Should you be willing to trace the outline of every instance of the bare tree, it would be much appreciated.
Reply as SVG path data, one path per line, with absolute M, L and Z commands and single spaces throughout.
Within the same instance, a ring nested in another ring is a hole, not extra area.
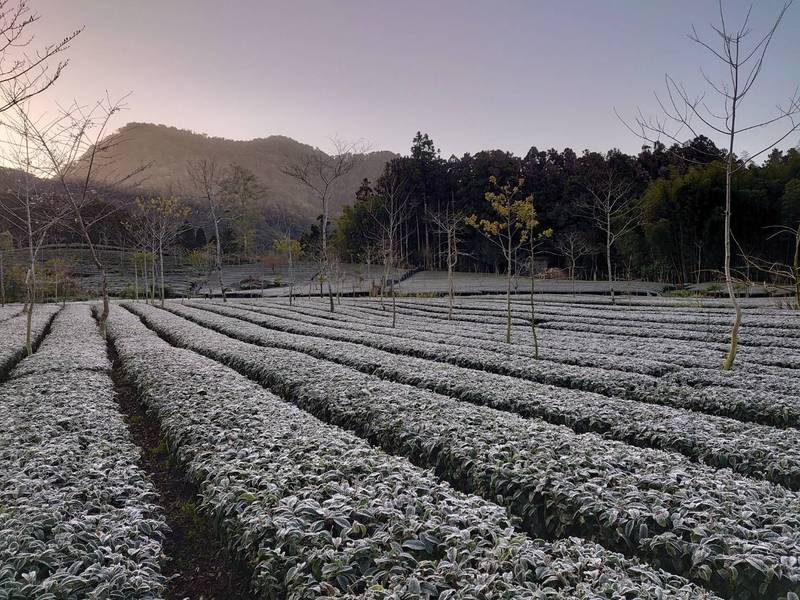
M 575 284 L 577 263 L 580 259 L 593 253 L 595 247 L 589 242 L 584 234 L 576 230 L 572 230 L 559 235 L 555 240 L 555 248 L 568 261 L 568 270 L 570 279 L 572 283 L 572 294 L 575 295 Z
M 376 186 L 376 196 L 370 206 L 369 213 L 374 221 L 379 239 L 382 243 L 382 247 L 384 259 L 384 269 L 382 293 L 388 279 L 392 303 L 392 328 L 396 327 L 396 294 L 393 270 L 397 265 L 398 250 L 403 240 L 401 239 L 402 225 L 408 214 L 410 190 L 400 165 L 397 161 L 392 161 L 386 164 L 384 172 L 379 179 Z
M 58 303 L 59 291 L 59 281 L 62 285 L 61 304 L 65 307 L 70 271 L 70 263 L 64 259 L 56 257 L 48 261 L 46 265 L 53 279 L 54 289 L 54 300 Z
M 82 236 L 89 250 L 91 259 L 101 275 L 101 292 L 103 308 L 99 318 L 100 331 L 105 335 L 109 306 L 107 282 L 107 268 L 98 251 L 91 234 L 95 225 L 101 223 L 119 208 L 108 204 L 98 204 L 97 188 L 112 189 L 129 181 L 145 170 L 148 165 L 143 165 L 124 174 L 116 176 L 112 179 L 100 179 L 97 175 L 98 169 L 105 169 L 108 173 L 114 161 L 114 150 L 124 141 L 120 133 L 107 135 L 111 118 L 125 108 L 124 98 L 113 102 L 108 96 L 87 107 L 76 104 L 61 109 L 54 118 L 33 119 L 21 104 L 16 106 L 17 128 L 23 127 L 30 137 L 31 171 L 41 177 L 48 177 L 54 180 L 73 217 L 73 225 L 77 233 Z M 89 214 L 88 208 L 100 208 Z
M 159 271 L 161 274 L 161 297 L 163 305 L 164 293 L 164 249 L 171 246 L 174 250 L 174 242 L 185 229 L 186 223 L 182 220 L 189 212 L 189 208 L 184 206 L 181 201 L 172 196 L 137 198 L 130 212 L 132 219 L 121 222 L 134 251 L 131 257 L 134 269 L 134 299 L 139 300 L 139 272 L 142 277 L 145 303 L 156 305 Z M 211 273 L 213 267 L 205 272 Z
M 525 207 L 521 215 L 528 241 L 530 293 L 529 295 L 530 307 L 530 318 L 531 330 L 534 347 L 534 358 L 539 359 L 539 348 L 538 337 L 536 327 L 535 304 L 535 255 L 537 250 L 545 240 L 552 237 L 553 231 L 549 228 L 536 234 L 536 231 L 540 224 L 535 208 L 531 201 L 530 205 Z
M 28 262 L 25 277 L 27 325 L 26 330 L 26 348 L 29 355 L 33 353 L 32 342 L 32 317 L 36 295 L 37 275 L 37 259 L 40 250 L 48 234 L 65 216 L 64 204 L 56 202 L 52 187 L 39 181 L 33 174 L 33 140 L 27 120 L 11 120 L 6 122 L 9 139 L 4 159 L 6 163 L 13 165 L 18 173 L 15 189 L 0 202 L 0 213 L 21 232 L 27 241 Z
M 592 221 L 596 228 L 601 231 L 605 239 L 605 252 L 609 286 L 612 303 L 616 303 L 615 294 L 612 255 L 614 244 L 623 236 L 636 226 L 640 218 L 637 199 L 633 195 L 635 180 L 617 162 L 618 155 L 610 152 L 608 157 L 603 157 L 601 163 L 594 165 L 590 179 L 584 182 L 584 187 L 588 194 L 581 208 L 583 215 Z
M 26 50 L 33 41 L 32 27 L 41 18 L 38 13 L 31 10 L 27 0 L 12 2 L 8 0 L 0 0 L 0 86 L 3 90 L 3 97 L 0 103 L 0 114 L 20 104 L 50 88 L 60 76 L 67 65 L 69 60 L 55 60 L 55 57 L 62 55 L 74 38 L 81 33 L 82 29 L 71 32 L 60 41 L 46 46 L 31 53 Z
M 55 44 L 48 45 L 32 53 L 26 50 L 33 41 L 32 27 L 40 18 L 39 14 L 31 10 L 27 0 L 23 0 L 13 3 L 8 0 L 0 0 L 0 87 L 2 94 L 0 101 L 0 114 L 16 107 L 20 111 L 29 99 L 43 92 L 52 86 L 68 64 L 67 60 L 54 61 L 54 57 L 62 54 L 81 30 L 74 31 Z M 12 122 L 10 128 L 14 139 L 10 140 L 15 160 L 11 163 L 23 167 L 24 195 L 20 193 L 19 185 L 15 198 L 24 206 L 22 221 L 17 211 L 12 211 L 17 225 L 23 224 L 28 241 L 29 263 L 26 276 L 27 333 L 26 346 L 28 354 L 32 354 L 31 324 L 35 291 L 35 277 L 36 255 L 48 232 L 60 218 L 56 211 L 49 210 L 47 216 L 43 215 L 40 192 L 32 189 L 30 132 L 27 124 Z M 0 274 L 2 293 L 2 302 L 5 303 L 4 271 Z M 4 266 L 0 264 L 0 272 L 4 270 Z
M 152 241 L 148 233 L 147 224 L 141 218 L 125 219 L 120 223 L 132 248 L 131 259 L 134 270 L 134 300 L 139 301 L 139 269 L 141 263 L 141 272 L 145 294 L 145 302 L 149 304 L 147 265 L 148 259 L 151 254 L 152 246 Z
M 256 200 L 265 196 L 266 190 L 253 173 L 239 164 L 232 163 L 219 184 L 221 195 L 233 229 L 240 245 L 242 258 L 248 260 L 252 251 L 252 241 L 255 236 L 255 227 L 257 216 Z
M 454 272 L 460 256 L 464 255 L 460 250 L 460 244 L 462 240 L 462 233 L 465 226 L 465 214 L 455 209 L 452 197 L 444 211 L 433 212 L 429 210 L 428 217 L 440 235 L 445 237 L 445 260 L 448 272 L 448 320 L 452 320 L 454 300 Z
M 739 29 L 730 29 L 721 0 L 719 4 L 719 24 L 711 26 L 714 34 L 712 42 L 703 40 L 693 26 L 689 39 L 708 51 L 723 73 L 717 82 L 701 68 L 702 76 L 718 102 L 716 107 L 710 106 L 705 93 L 692 97 L 683 84 L 677 82 L 669 75 L 665 76 L 666 98 L 656 97 L 662 112 L 662 117 L 645 118 L 640 110 L 633 126 L 625 124 L 635 135 L 652 142 L 664 138 L 680 144 L 687 133 L 696 138 L 702 131 L 725 137 L 727 144 L 724 240 L 724 263 L 723 268 L 728 294 L 735 312 L 730 337 L 730 346 L 721 366 L 725 371 L 733 367 L 738 347 L 738 335 L 742 316 L 741 307 L 736 295 L 731 267 L 731 195 L 733 174 L 784 140 L 800 127 L 800 88 L 795 88 L 795 92 L 784 105 L 777 105 L 775 115 L 759 121 L 745 124 L 740 123 L 739 110 L 744 100 L 755 85 L 762 71 L 767 51 L 778 27 L 792 4 L 792 0 L 786 1 L 772 25 L 765 34 L 748 47 L 747 40 L 752 32 L 749 25 L 751 9 L 747 13 Z M 771 143 L 742 159 L 736 159 L 735 150 L 738 136 L 770 126 L 782 127 Z
M 771 227 L 775 231 L 768 239 L 779 237 L 787 237 L 791 240 L 793 248 L 792 256 L 788 262 L 772 261 L 767 261 L 743 252 L 747 266 L 772 277 L 775 287 L 791 293 L 794 297 L 794 308 L 800 311 L 800 223 L 796 227 L 784 226 Z M 751 279 L 748 275 L 746 279 L 750 286 Z
M 284 216 L 280 223 L 280 233 L 273 243 L 275 251 L 286 256 L 287 258 L 289 282 L 289 305 L 292 306 L 293 302 L 293 294 L 295 282 L 294 261 L 298 259 L 302 256 L 302 247 L 299 240 L 293 238 L 291 228 Z
M 153 249 L 154 261 L 157 254 L 159 261 L 160 285 L 160 302 L 163 309 L 165 302 L 164 260 L 164 247 L 170 247 L 184 230 L 184 224 L 190 210 L 179 198 L 173 196 L 144 198 L 137 199 L 135 216 L 137 220 L 143 224 L 145 232 Z
M 189 263 L 195 271 L 199 271 L 203 276 L 202 282 L 208 287 L 211 274 L 216 269 L 217 261 L 216 249 L 210 244 L 194 250 L 189 253 L 188 258 Z M 189 284 L 189 291 L 191 292 L 197 284 L 190 277 Z
M 329 269 L 332 279 L 336 286 L 336 290 L 334 294 L 336 298 L 336 304 L 341 305 L 342 284 L 344 280 L 346 273 L 344 268 L 344 264 L 338 252 L 335 250 L 329 254 Z
M 222 204 L 221 183 L 225 178 L 224 170 L 212 159 L 202 159 L 189 162 L 187 166 L 187 174 L 196 191 L 205 200 L 213 227 L 216 243 L 216 269 L 218 274 L 223 302 L 227 302 L 223 277 L 223 259 L 220 226 L 225 218 L 224 209 Z
M 362 154 L 366 149 L 362 144 L 347 142 L 335 137 L 331 139 L 333 147 L 333 155 L 328 155 L 317 149 L 308 153 L 297 161 L 284 167 L 282 172 L 291 177 L 311 191 L 320 203 L 321 211 L 321 246 L 320 251 L 321 273 L 321 279 L 327 279 L 330 304 L 330 311 L 334 313 L 334 302 L 329 273 L 329 262 L 327 238 L 327 230 L 329 218 L 329 205 L 331 197 L 335 190 L 336 183 L 353 169 Z
M 361 260 L 365 261 L 367 268 L 365 275 L 365 279 L 369 284 L 368 296 L 372 296 L 374 288 L 374 281 L 372 277 L 372 264 L 375 258 L 376 252 L 374 241 L 367 239 L 363 246 L 363 250 L 360 256 Z

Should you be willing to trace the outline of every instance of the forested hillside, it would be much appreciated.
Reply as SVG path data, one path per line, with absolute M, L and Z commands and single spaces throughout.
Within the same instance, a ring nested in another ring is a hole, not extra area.
M 417 134 L 409 154 L 378 165 L 388 153 L 377 153 L 359 162 L 344 179 L 340 189 L 353 188 L 331 196 L 329 234 L 339 260 L 347 262 L 384 262 L 386 184 L 392 183 L 399 206 L 393 265 L 400 267 L 446 269 L 447 235 L 435 222 L 444 213 L 487 220 L 496 216 L 485 197 L 492 176 L 500 183 L 521 180 L 520 195 L 532 195 L 540 232 L 552 229 L 552 235 L 537 240 L 537 263 L 561 267 L 580 278 L 606 278 L 605 233 L 596 221 L 599 216 L 595 195 L 616 191 L 625 210 L 612 218 L 612 230 L 631 220 L 631 226 L 612 245 L 612 269 L 617 279 L 637 277 L 684 284 L 717 279 L 723 258 L 724 153 L 705 137 L 696 138 L 683 145 L 644 147 L 635 157 L 613 149 L 605 153 L 531 149 L 523 158 L 499 149 L 443 158 L 428 134 Z M 796 240 L 785 228 L 797 230 L 800 220 L 800 151 L 794 148 L 785 152 L 774 150 L 762 163 L 745 163 L 733 178 L 733 210 L 734 264 L 741 278 L 770 279 L 769 266 L 776 263 L 792 266 Z M 243 155 L 224 155 L 238 167 L 219 182 L 228 217 L 220 222 L 223 249 L 228 259 L 250 259 L 272 251 L 278 214 L 290 215 L 293 235 L 300 236 L 306 259 L 313 259 L 319 248 L 319 224 L 311 224 L 322 208 L 302 185 L 281 174 L 288 190 L 279 202 L 303 214 L 275 211 L 275 187 L 263 185 L 255 173 L 235 162 Z M 98 220 L 91 233 L 98 243 L 124 247 L 138 244 L 124 226 L 135 212 L 135 196 L 182 194 L 192 209 L 176 244 L 186 250 L 198 249 L 215 239 L 205 205 L 191 187 L 172 185 L 170 177 L 192 157 L 201 156 L 183 145 L 162 147 L 156 156 L 168 156 L 169 168 L 152 164 L 138 189 L 94 188 L 95 199 L 85 210 L 103 215 L 111 202 L 115 218 Z M 475 228 L 459 223 L 456 270 L 505 271 L 501 251 Z M 55 228 L 48 236 L 47 243 L 78 243 L 81 237 L 68 228 Z M 2 171 L 2 194 L 13 194 L 24 179 L 18 171 Z M 171 130 L 159 139 L 184 138 L 202 144 L 203 136 L 147 125 L 144 130 Z M 137 158 L 127 153 L 135 146 L 120 145 L 122 162 L 133 165 Z M 17 231 L 0 214 L 0 230 Z M 47 182 L 39 181 L 39 189 L 49 188 Z M 137 144 L 135 154 L 149 146 Z M 297 144 L 280 137 L 280 144 Z M 349 182 L 357 175 L 360 187 Z M 279 144 L 275 137 L 262 143 Z M 13 245 L 23 245 L 21 236 Z
M 466 216 L 475 215 L 478 220 L 496 217 L 485 197 L 492 176 L 499 182 L 521 181 L 520 196 L 532 195 L 541 231 L 552 229 L 553 236 L 541 239 L 536 251 L 552 265 L 569 266 L 570 255 L 578 254 L 576 265 L 579 276 L 605 277 L 605 234 L 597 222 L 599 206 L 596 197 L 615 196 L 623 209 L 612 215 L 611 228 L 619 230 L 631 223 L 612 247 L 614 270 L 619 277 L 637 276 L 684 283 L 715 278 L 723 260 L 723 222 L 725 174 L 724 152 L 703 136 L 681 145 L 645 147 L 634 157 L 613 149 L 605 153 L 531 148 L 523 158 L 498 149 L 444 159 L 428 135 L 417 134 L 409 155 L 393 160 L 379 180 L 364 180 L 353 201 L 336 224 L 335 236 L 340 252 L 349 259 L 362 258 L 379 246 L 382 228 L 375 226 L 382 216 L 387 179 L 403 182 L 403 207 L 399 238 L 400 263 L 443 269 L 447 236 L 433 222 L 433 216 L 448 210 Z M 740 167 L 733 179 L 733 230 L 736 266 L 756 279 L 758 266 L 777 261 L 790 264 L 796 246 L 794 237 L 780 234 L 779 227 L 797 228 L 800 223 L 800 152 L 795 147 L 786 152 L 775 150 L 760 164 L 739 160 Z M 458 270 L 503 270 L 502 254 L 475 227 L 460 227 Z

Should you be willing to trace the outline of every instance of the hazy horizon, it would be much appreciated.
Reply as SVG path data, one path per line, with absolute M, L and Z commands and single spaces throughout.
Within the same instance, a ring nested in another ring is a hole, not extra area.
M 90 102 L 108 92 L 114 97 L 130 92 L 129 107 L 114 123 L 115 128 L 131 121 L 156 123 L 239 141 L 281 135 L 328 150 L 330 136 L 367 140 L 372 149 L 406 153 L 416 130 L 429 133 L 444 156 L 497 148 L 524 155 L 530 147 L 603 151 L 615 146 L 634 154 L 644 143 L 624 128 L 613 110 L 632 118 L 638 105 L 646 115 L 658 114 L 652 91 L 661 91 L 665 72 L 684 82 L 692 93 L 702 91 L 700 67 L 712 68 L 711 56 L 686 38 L 693 23 L 703 35 L 718 18 L 717 2 L 680 0 L 666 4 L 626 1 L 508 2 L 503 4 L 447 1 L 439 2 L 241 2 L 222 11 L 215 2 L 182 0 L 164 4 L 34 0 L 31 7 L 40 13 L 34 48 L 54 42 L 78 27 L 86 26 L 67 54 L 71 63 L 55 86 L 33 103 L 39 113 L 73 101 Z M 760 82 L 743 108 L 744 116 L 771 117 L 775 104 L 787 100 L 800 80 L 796 57 L 800 54 L 800 6 L 793 6 L 775 36 Z M 753 7 L 754 36 L 764 31 L 778 13 L 782 2 L 769 0 Z M 758 130 L 740 140 L 737 150 L 752 152 L 772 139 L 774 133 Z M 731 21 L 737 25 L 748 4 L 738 1 L 725 3 Z M 796 146 L 800 133 L 780 143 L 779 148 Z

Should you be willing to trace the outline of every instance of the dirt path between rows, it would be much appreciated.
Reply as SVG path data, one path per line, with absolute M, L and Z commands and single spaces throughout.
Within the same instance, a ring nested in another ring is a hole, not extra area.
M 254 598 L 249 586 L 250 577 L 243 567 L 228 560 L 223 546 L 207 519 L 198 510 L 197 489 L 170 459 L 166 442 L 157 419 L 146 411 L 133 385 L 129 382 L 113 347 L 109 345 L 108 350 L 113 366 L 112 377 L 115 388 L 115 396 L 135 444 L 141 449 L 140 466 L 148 475 L 157 489 L 170 531 L 164 541 L 164 553 L 168 557 L 162 569 L 168 579 L 166 600 L 249 600 Z

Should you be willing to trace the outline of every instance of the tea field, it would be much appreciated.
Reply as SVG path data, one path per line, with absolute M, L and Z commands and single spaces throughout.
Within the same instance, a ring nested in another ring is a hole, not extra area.
M 245 586 L 227 597 L 259 598 L 480 599 L 799 599 L 800 577 L 800 313 L 754 303 L 746 307 L 736 369 L 721 372 L 731 313 L 723 304 L 648 298 L 611 304 L 598 297 L 544 298 L 536 304 L 537 359 L 526 296 L 513 300 L 513 343 L 505 343 L 505 299 L 492 296 L 459 297 L 450 319 L 446 299 L 402 297 L 397 300 L 397 326 L 392 328 L 391 305 L 372 298 L 344 298 L 331 314 L 325 298 L 168 301 L 164 307 L 135 302 L 113 304 L 103 339 L 91 304 L 37 305 L 30 323 L 36 351 L 28 357 L 25 347 L 26 316 L 19 305 L 0 308 L 0 599 L 183 598 L 175 586 L 198 568 L 174 556 L 176 519 L 166 497 L 171 485 L 154 472 L 136 428 L 149 424 L 158 431 L 171 475 L 189 485 L 197 516 L 226 569 L 244 573 Z M 142 407 L 140 416 L 130 416 L 130 402 Z

